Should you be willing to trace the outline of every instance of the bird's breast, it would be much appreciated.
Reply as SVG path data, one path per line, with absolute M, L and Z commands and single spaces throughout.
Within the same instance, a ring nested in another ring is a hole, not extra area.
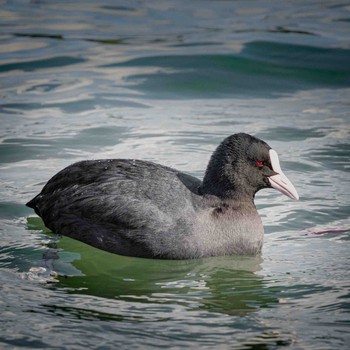
M 260 253 L 262 247 L 264 232 L 263 226 L 260 218 L 256 210 L 246 212 L 242 212 L 225 207 L 216 207 L 201 211 L 198 216 L 193 227 L 194 240 L 192 236 L 190 242 L 196 242 L 196 251 L 202 256 L 241 255 L 256 255 Z

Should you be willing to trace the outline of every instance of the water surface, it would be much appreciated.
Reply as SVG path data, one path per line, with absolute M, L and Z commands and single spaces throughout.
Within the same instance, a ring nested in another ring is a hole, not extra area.
M 82 0 L 73 2 L 25 1 L 2 1 L 0 16 L 1 33 L 0 40 L 1 118 L 0 141 L 0 343 L 4 348 L 53 349 L 172 348 L 274 349 L 282 347 L 296 349 L 346 349 L 349 342 L 349 244 L 350 212 L 349 189 L 350 26 L 350 8 L 345 2 L 295 1 L 291 5 L 275 1 L 129 1 L 125 3 L 105 0 L 100 2 Z M 82 159 L 112 158 L 141 158 L 174 167 L 201 178 L 211 153 L 223 138 L 235 132 L 247 132 L 263 139 L 279 152 L 283 170 L 293 182 L 301 197 L 299 202 L 294 202 L 272 190 L 259 191 L 255 201 L 265 227 L 265 241 L 262 257 L 221 257 L 188 261 L 161 261 L 122 257 L 97 250 L 71 239 L 53 235 L 24 203 L 37 194 L 48 179 L 65 166 Z

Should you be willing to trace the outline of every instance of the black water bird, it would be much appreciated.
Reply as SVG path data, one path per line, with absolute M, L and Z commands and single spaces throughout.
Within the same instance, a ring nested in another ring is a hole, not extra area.
M 125 159 L 113 159 L 80 161 L 65 168 L 50 179 L 39 194 L 27 203 L 43 220 L 46 226 L 56 233 L 73 238 L 103 250 L 122 255 L 150 258 L 179 259 L 186 259 L 226 255 L 258 255 L 262 248 L 264 229 L 254 203 L 255 193 L 264 188 L 275 188 L 294 200 L 299 198 L 295 188 L 281 170 L 277 153 L 263 141 L 247 134 L 240 133 L 229 136 L 217 147 L 208 164 L 203 181 L 175 169 L 146 161 Z

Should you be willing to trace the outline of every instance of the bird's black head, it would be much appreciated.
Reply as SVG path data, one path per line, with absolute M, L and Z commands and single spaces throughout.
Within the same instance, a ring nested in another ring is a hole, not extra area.
M 200 193 L 214 195 L 223 198 L 254 198 L 255 193 L 261 189 L 273 187 L 279 190 L 292 198 L 297 199 L 297 193 L 293 186 L 280 169 L 277 153 L 265 142 L 248 134 L 240 133 L 227 137 L 218 147 L 213 154 L 208 165 L 200 190 Z

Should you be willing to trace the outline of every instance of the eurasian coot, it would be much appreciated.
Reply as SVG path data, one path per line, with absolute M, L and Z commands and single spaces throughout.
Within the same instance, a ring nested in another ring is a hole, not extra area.
M 81 161 L 67 167 L 52 177 L 37 196 L 27 203 L 43 220 L 46 226 L 56 233 L 71 237 L 103 250 L 122 255 L 150 258 L 185 259 L 225 255 L 256 255 L 261 251 L 263 240 L 263 226 L 254 204 L 255 193 L 261 189 L 274 187 L 291 198 L 298 200 L 298 195 L 294 187 L 281 170 L 277 154 L 263 141 L 247 134 L 239 133 L 228 137 L 217 147 L 210 160 L 203 181 L 172 168 L 146 161 L 125 159 L 113 159 Z

